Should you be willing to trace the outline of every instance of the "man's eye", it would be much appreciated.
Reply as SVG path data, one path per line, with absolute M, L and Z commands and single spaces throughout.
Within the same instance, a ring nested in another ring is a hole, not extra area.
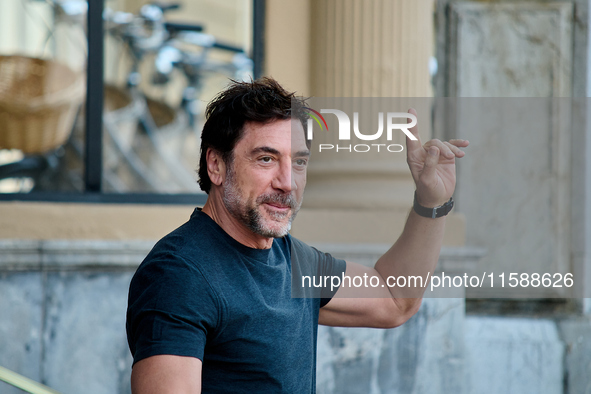
M 265 163 L 270 163 L 272 160 L 272 158 L 268 156 L 264 157 L 263 156 L 260 160 Z
M 295 162 L 296 165 L 301 167 L 305 167 L 307 164 L 307 160 L 303 159 L 297 159 Z

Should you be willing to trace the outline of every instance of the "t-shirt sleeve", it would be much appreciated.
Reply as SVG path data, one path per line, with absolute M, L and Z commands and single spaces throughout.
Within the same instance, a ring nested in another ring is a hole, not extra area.
M 331 254 L 322 252 L 292 237 L 291 253 L 292 265 L 292 296 L 298 298 L 320 298 L 320 307 L 325 306 L 332 298 L 338 289 L 338 286 L 333 286 L 332 276 L 341 278 L 346 269 L 346 263 L 344 260 L 335 258 Z
M 129 294 L 126 327 L 129 346 L 134 359 L 134 364 L 142 359 L 156 355 L 173 355 L 195 357 L 203 360 L 204 350 L 207 336 L 213 332 L 219 320 L 219 300 L 211 287 L 197 267 L 177 256 L 168 255 L 155 258 L 142 264 L 131 281 Z
M 328 253 L 324 253 L 315 249 L 320 255 L 320 262 L 318 268 L 319 275 L 322 277 L 337 277 L 341 278 L 342 274 L 346 271 L 346 262 L 341 259 L 337 259 Z M 322 308 L 333 298 L 339 287 L 325 286 L 321 293 L 320 306 Z

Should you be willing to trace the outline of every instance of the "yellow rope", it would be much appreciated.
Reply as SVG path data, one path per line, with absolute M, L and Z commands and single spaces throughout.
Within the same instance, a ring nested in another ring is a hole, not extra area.
M 35 381 L 18 374 L 10 370 L 0 366 L 0 380 L 5 382 L 22 390 L 31 394 L 61 394 L 61 393 Z

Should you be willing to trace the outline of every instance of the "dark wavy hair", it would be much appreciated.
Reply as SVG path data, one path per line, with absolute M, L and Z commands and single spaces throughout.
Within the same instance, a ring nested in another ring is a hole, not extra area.
M 248 82 L 232 81 L 230 85 L 216 96 L 208 105 L 206 109 L 206 121 L 202 130 L 200 159 L 198 172 L 199 178 L 198 183 L 204 192 L 209 193 L 211 186 L 211 181 L 208 174 L 206 158 L 208 149 L 212 148 L 220 153 L 225 163 L 231 162 L 233 149 L 244 133 L 244 126 L 246 122 L 268 123 L 273 121 L 289 119 L 293 116 L 300 120 L 305 130 L 308 116 L 305 110 L 305 99 L 296 97 L 294 93 L 286 91 L 278 82 L 271 78 L 266 77 Z M 311 142 L 306 139 L 306 143 Z

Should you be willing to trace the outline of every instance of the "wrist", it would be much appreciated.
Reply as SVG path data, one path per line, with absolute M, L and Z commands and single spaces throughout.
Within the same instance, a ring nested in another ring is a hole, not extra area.
M 443 205 L 449 201 L 449 199 L 442 199 L 443 197 L 434 197 L 429 195 L 429 193 L 425 193 L 425 191 L 420 191 L 416 187 L 414 194 L 414 200 L 420 205 L 429 209 L 438 207 Z
M 413 210 L 419 215 L 424 217 L 433 218 L 437 218 L 445 216 L 450 212 L 454 205 L 453 198 L 450 197 L 450 199 L 440 204 L 436 205 L 423 205 L 419 199 L 415 190 L 413 206 Z

